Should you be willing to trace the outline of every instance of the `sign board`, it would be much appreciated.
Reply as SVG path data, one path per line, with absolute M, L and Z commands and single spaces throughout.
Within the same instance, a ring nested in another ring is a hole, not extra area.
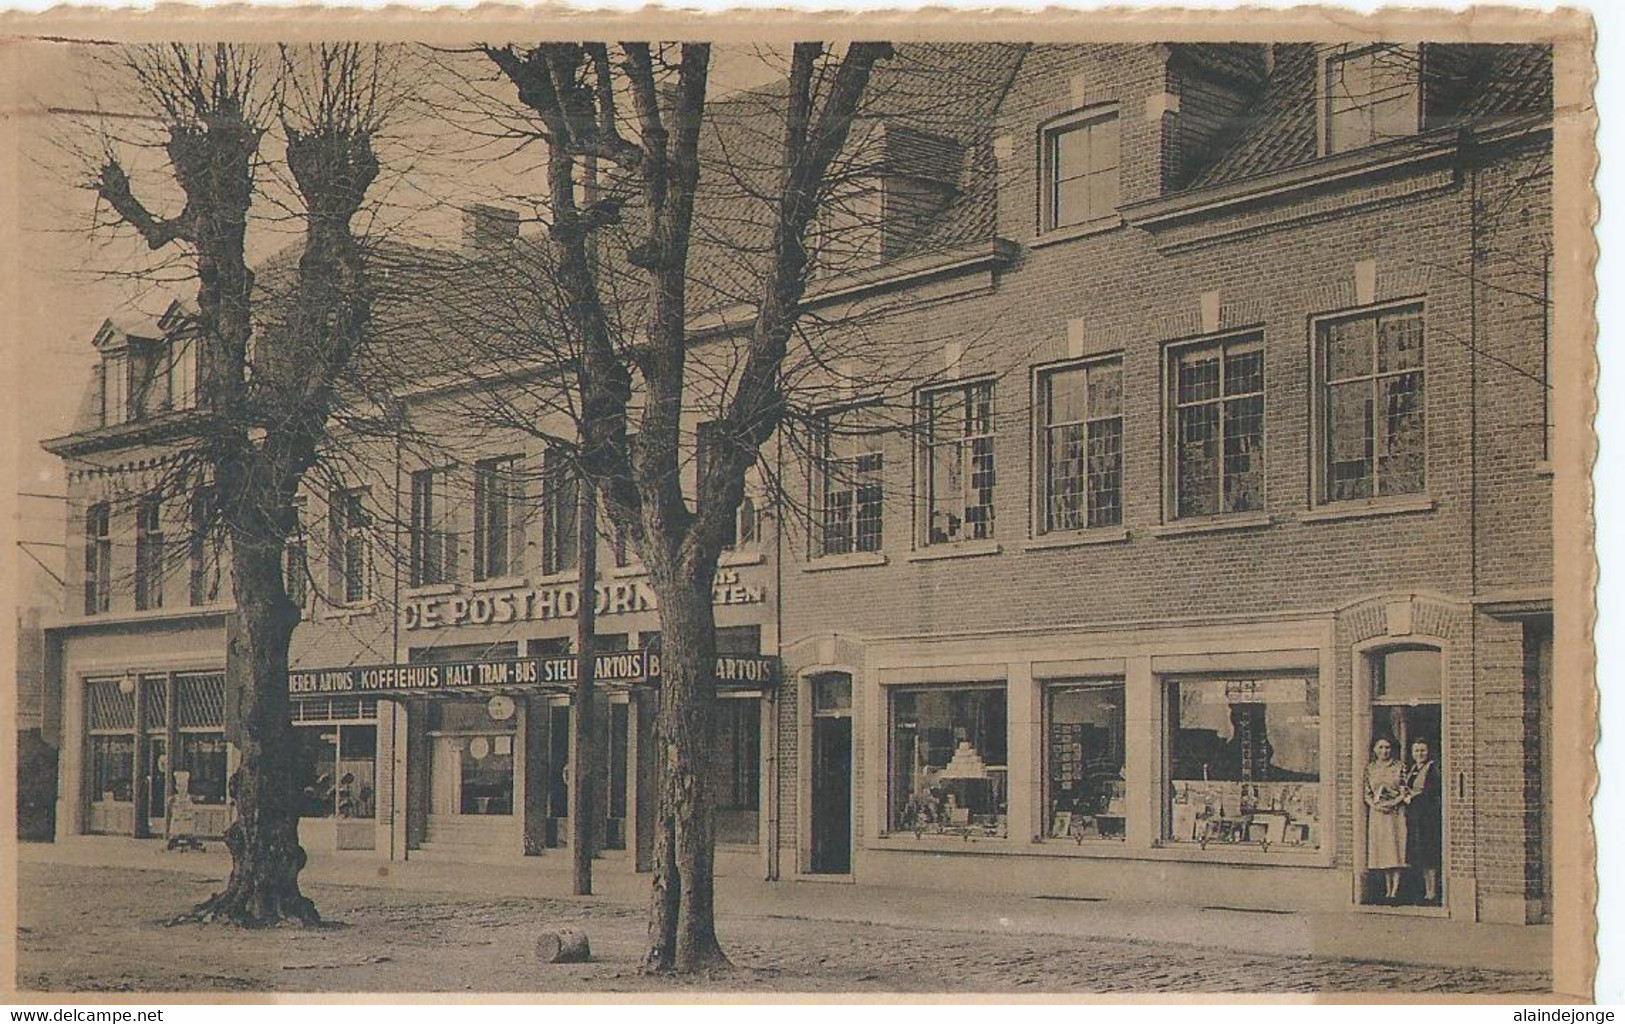
M 418 597 L 407 600 L 401 605 L 401 625 L 406 631 L 470 625 L 503 625 L 517 622 L 575 618 L 580 597 L 574 584 L 537 588 L 521 587 Z M 596 588 L 596 615 L 600 617 L 657 610 L 658 606 L 653 589 L 644 580 L 632 579 L 604 583 Z M 713 602 L 719 606 L 759 604 L 767 600 L 764 586 L 745 582 L 737 570 L 721 569 L 713 582 Z
M 294 697 L 339 695 L 424 694 L 493 688 L 542 689 L 567 690 L 577 679 L 578 659 L 567 656 L 428 664 L 382 665 L 294 671 L 289 673 L 289 694 Z M 658 681 L 661 656 L 655 649 L 602 653 L 595 658 L 595 683 L 629 685 Z M 777 680 L 778 658 L 770 656 L 729 654 L 716 658 L 716 678 L 720 686 L 769 686 Z

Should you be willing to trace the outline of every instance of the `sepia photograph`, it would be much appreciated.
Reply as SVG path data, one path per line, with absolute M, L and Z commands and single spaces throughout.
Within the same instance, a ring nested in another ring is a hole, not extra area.
M 536 998 L 1169 996 L 1590 1000 L 1595 960 L 1593 558 L 1593 58 L 1590 20 L 1570 12 L 1275 13 L 831 22 L 654 15 L 545 23 L 523 13 L 325 17 L 17 15 L 0 47 L 11 460 L 15 470 L 15 810 L 12 998 L 490 993 Z

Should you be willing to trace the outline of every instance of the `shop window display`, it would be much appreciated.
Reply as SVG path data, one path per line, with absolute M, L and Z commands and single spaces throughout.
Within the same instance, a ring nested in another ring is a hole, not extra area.
M 373 819 L 376 814 L 376 727 L 372 725 L 329 725 L 296 727 L 301 817 L 320 818 Z
M 134 736 L 127 734 L 117 735 L 94 735 L 90 737 L 92 776 L 92 800 L 99 802 L 130 802 L 133 798 Z
M 1119 679 L 1051 684 L 1046 689 L 1046 800 L 1048 812 L 1048 838 L 1058 840 L 1125 840 L 1127 818 L 1127 788 L 1124 774 L 1125 750 L 1124 683 Z
M 1223 844 L 1311 849 L 1321 846 L 1320 730 L 1318 681 L 1312 677 L 1182 678 L 1167 685 L 1170 787 L 1167 839 L 1174 843 Z
M 760 700 L 755 698 L 733 698 L 717 702 L 717 720 L 711 758 L 711 790 L 715 800 L 717 842 L 751 844 L 758 842 L 760 777 Z
M 187 789 L 194 804 L 225 805 L 227 796 L 227 744 L 223 733 L 183 733 L 180 737 L 177 771 L 189 772 Z
M 973 838 L 1002 838 L 1008 836 L 1007 693 L 1001 687 L 937 687 L 894 690 L 891 695 L 890 826 L 894 831 Z

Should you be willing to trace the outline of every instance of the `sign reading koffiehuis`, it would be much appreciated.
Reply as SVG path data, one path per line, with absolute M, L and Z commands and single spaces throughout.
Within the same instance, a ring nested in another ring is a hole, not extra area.
M 521 587 L 415 598 L 405 601 L 402 607 L 402 627 L 408 630 L 453 626 L 499 624 L 576 617 L 580 598 L 573 584 L 539 588 Z M 658 606 L 654 591 L 644 580 L 633 579 L 602 584 L 597 589 L 596 615 L 602 616 L 655 610 Z M 724 569 L 716 575 L 712 599 L 716 605 L 758 604 L 765 600 L 763 587 L 744 583 L 736 571 Z
M 566 687 L 575 681 L 579 665 L 574 657 L 551 657 L 429 664 L 397 664 L 296 671 L 289 672 L 289 692 L 293 697 L 342 694 L 433 693 L 480 687 Z M 599 654 L 595 659 L 594 678 L 599 684 L 627 684 L 653 682 L 661 676 L 659 651 L 639 650 Z M 716 681 L 722 685 L 770 686 L 777 678 L 778 660 L 765 655 L 721 655 L 716 658 Z

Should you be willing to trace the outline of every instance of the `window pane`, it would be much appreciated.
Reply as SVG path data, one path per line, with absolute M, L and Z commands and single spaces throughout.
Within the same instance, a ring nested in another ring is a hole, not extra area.
M 1090 527 L 1119 525 L 1121 521 L 1121 476 L 1122 420 L 1118 418 L 1090 423 L 1088 427 L 1088 523 Z
M 1118 175 L 1116 169 L 1091 174 L 1088 179 L 1088 220 L 1104 217 L 1112 213 L 1118 206 Z
M 1257 347 L 1227 349 L 1224 358 L 1224 394 L 1229 396 L 1261 392 L 1263 388 L 1263 350 Z
M 994 466 L 993 441 L 991 437 L 978 437 L 970 442 L 971 471 L 970 476 L 971 489 L 965 509 L 965 520 L 968 525 L 970 536 L 974 539 L 985 539 L 993 536 L 995 471 Z
M 332 817 L 336 812 L 335 789 L 338 754 L 338 727 L 333 725 L 295 727 L 294 770 L 295 784 L 299 792 L 299 817 L 314 818 Z
M 1379 372 L 1385 373 L 1420 368 L 1423 361 L 1423 319 L 1419 312 L 1407 312 L 1377 318 L 1376 325 Z
M 1224 474 L 1225 512 L 1253 511 L 1263 509 L 1264 470 L 1263 397 L 1255 397 L 1225 401 L 1224 406 Z
M 1219 397 L 1219 359 L 1217 353 L 1209 352 L 1199 355 L 1187 355 L 1179 357 L 1178 364 L 1177 401 L 1181 404 L 1210 400 Z
M 883 537 L 883 495 L 881 483 L 875 479 L 867 479 L 859 484 L 857 491 L 858 512 L 857 517 L 857 550 L 867 552 L 877 552 L 882 549 Z M 875 455 L 872 462 L 878 476 L 880 456 Z
M 1053 371 L 1046 376 L 1049 401 L 1048 408 L 1048 421 L 1051 425 L 1079 422 L 1085 418 L 1086 397 L 1090 387 L 1087 371 L 1081 368 Z
M 128 802 L 133 799 L 134 751 L 134 737 L 130 735 L 105 736 L 100 735 L 90 737 L 92 768 L 92 802 Z
M 716 840 L 722 843 L 754 843 L 758 841 L 759 826 L 760 758 L 760 700 L 753 698 L 733 698 L 716 702 L 716 728 L 712 748 L 710 785 L 716 809 Z
M 1328 498 L 1335 501 L 1370 497 L 1372 493 L 1373 422 L 1370 384 L 1365 380 L 1347 384 L 1335 385 L 1327 389 Z
M 202 804 L 224 805 L 227 795 L 227 745 L 223 733 L 182 733 L 179 745 L 180 756 L 177 770 L 190 772 L 186 787 L 193 801 Z
M 513 763 L 514 737 L 510 734 L 491 734 L 457 738 L 453 741 L 459 746 L 460 774 L 459 810 L 463 815 L 511 815 L 513 811 Z
M 1056 180 L 1063 181 L 1081 176 L 1088 171 L 1090 163 L 1089 153 L 1090 149 L 1089 130 L 1087 126 L 1080 126 L 1055 133 L 1052 137 L 1053 155 L 1053 172 Z
M 1178 516 L 1210 515 L 1219 513 L 1218 492 L 1218 427 L 1219 411 L 1216 403 L 1180 409 L 1178 413 L 1178 449 L 1176 455 L 1176 507 Z
M 340 726 L 340 744 L 338 766 L 337 813 L 340 818 L 371 819 L 376 816 L 376 727 L 369 725 Z
M 1382 494 L 1419 493 L 1425 487 L 1425 453 L 1423 440 L 1422 379 L 1420 373 L 1410 373 L 1378 381 L 1379 400 L 1384 408 L 1384 446 L 1377 459 L 1379 490 Z
M 1119 131 L 1117 118 L 1113 116 L 1093 123 L 1089 129 L 1089 149 L 1088 170 L 1096 173 L 1107 170 L 1115 171 L 1119 161 Z
M 1085 444 L 1087 428 L 1081 424 L 1072 424 L 1050 430 L 1048 448 L 1048 464 L 1046 478 L 1048 501 L 1046 524 L 1047 530 L 1064 530 L 1077 529 L 1084 525 L 1085 493 Z
M 1006 691 L 1002 688 L 940 688 L 894 691 L 891 695 L 891 827 L 896 830 L 963 836 L 1006 837 L 1008 793 Z
M 1327 380 L 1334 381 L 1370 375 L 1372 368 L 1372 330 L 1370 320 L 1363 318 L 1325 324 L 1322 329 L 1325 342 Z
M 1404 649 L 1387 652 L 1374 661 L 1373 695 L 1377 698 L 1394 699 L 1425 698 L 1437 700 L 1441 692 L 1442 662 L 1440 651 L 1429 649 Z
M 1188 679 L 1168 684 L 1168 705 L 1171 796 L 1169 840 L 1180 842 L 1306 846 L 1319 846 L 1320 759 L 1318 682 L 1312 678 Z
M 933 544 L 961 539 L 964 531 L 963 510 L 959 503 L 964 491 L 961 447 L 958 443 L 936 444 L 930 449 L 930 539 Z
M 1122 373 L 1120 363 L 1091 367 L 1088 377 L 1088 418 L 1095 419 L 1117 416 L 1122 413 Z
M 1058 181 L 1055 186 L 1054 203 L 1054 227 L 1059 228 L 1083 223 L 1091 219 L 1090 202 L 1090 179 L 1085 176 Z
M 1097 840 L 1126 838 L 1127 796 L 1124 773 L 1125 743 L 1124 687 L 1121 682 L 1051 686 L 1049 690 L 1046 794 L 1048 806 L 1047 834 L 1051 839 Z

